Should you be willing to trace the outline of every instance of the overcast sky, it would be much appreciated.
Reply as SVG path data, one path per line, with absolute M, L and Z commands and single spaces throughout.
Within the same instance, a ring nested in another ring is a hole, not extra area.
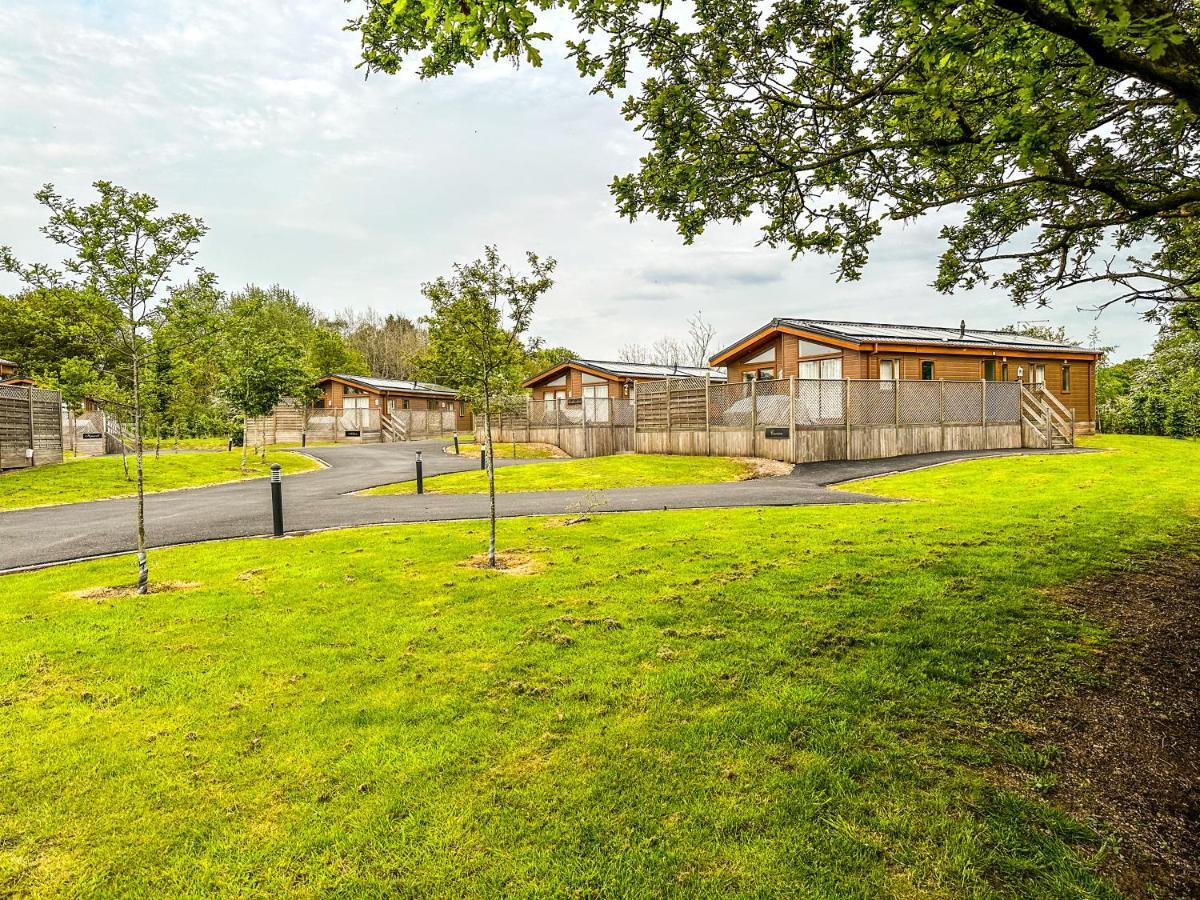
M 199 260 L 230 290 L 248 283 L 280 283 L 324 312 L 367 307 L 416 317 L 426 311 L 418 286 L 494 242 L 514 262 L 528 249 L 559 259 L 558 283 L 539 309 L 534 327 L 549 341 L 595 358 L 612 358 L 621 345 L 682 331 L 684 318 L 701 309 L 726 344 L 777 315 L 996 327 L 1022 319 L 1064 324 L 1081 340 L 1098 323 L 1104 343 L 1118 345 L 1118 358 L 1146 352 L 1155 332 L 1127 308 L 1111 308 L 1099 318 L 1080 310 L 1105 295 L 1075 295 L 1049 310 L 1018 310 L 1000 294 L 981 291 L 948 297 L 930 289 L 939 251 L 936 219 L 889 231 L 877 244 L 863 280 L 838 284 L 830 258 L 790 259 L 787 253 L 754 246 L 758 233 L 751 225 L 717 228 L 689 248 L 667 223 L 619 219 L 607 189 L 612 177 L 635 168 L 640 146 L 613 100 L 591 96 L 570 65 L 550 57 L 542 70 L 489 66 L 424 84 L 409 76 L 362 78 L 355 36 L 340 29 L 357 7 L 332 0 L 1 0 L 0 17 L 0 239 L 25 259 L 58 260 L 53 248 L 36 230 L 45 217 L 31 195 L 47 180 L 79 200 L 90 199 L 90 182 L 104 178 L 157 196 L 163 210 L 199 214 L 210 227 Z

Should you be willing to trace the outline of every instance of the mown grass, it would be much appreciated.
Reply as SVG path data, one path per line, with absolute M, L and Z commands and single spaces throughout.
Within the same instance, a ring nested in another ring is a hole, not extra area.
M 530 491 L 583 490 L 677 484 L 695 484 L 734 481 L 749 477 L 754 470 L 749 463 L 731 458 L 642 455 L 626 455 L 567 460 L 496 469 L 496 490 L 500 493 Z M 484 493 L 488 491 L 487 474 L 481 469 L 426 478 L 423 486 L 427 493 Z M 407 481 L 368 489 L 365 494 L 398 494 L 415 492 L 415 482 Z
M 136 493 L 135 462 L 131 455 L 128 461 L 130 478 L 126 478 L 121 456 L 117 455 L 73 460 L 0 475 L 0 510 L 129 496 Z M 151 451 L 144 455 L 145 491 L 153 492 L 218 483 L 268 475 L 270 463 L 279 463 L 287 474 L 304 471 L 320 466 L 310 458 L 296 453 L 268 453 L 266 463 L 252 456 L 243 471 L 240 454 L 197 452 L 164 453 L 156 458 Z
M 496 458 L 549 459 L 559 455 L 553 445 L 543 443 L 505 442 L 495 442 L 494 449 Z M 461 455 L 466 455 L 478 457 L 482 446 L 476 442 L 466 442 L 460 440 L 459 450 Z M 451 444 L 445 451 L 453 455 L 453 448 Z
M 155 578 L 197 585 L 138 598 L 86 599 L 77 591 L 128 583 L 129 559 L 102 560 L 0 579 L 0 894 L 459 896 L 1113 897 L 1096 871 L 1101 840 L 1036 794 L 1048 760 L 1026 744 L 1016 722 L 1042 696 L 1068 688 L 1105 636 L 1053 603 L 1047 589 L 1170 547 L 1200 518 L 1200 444 L 1113 437 L 1114 453 L 982 460 L 855 485 L 915 500 L 906 504 L 599 515 L 568 528 L 537 519 L 500 521 L 501 547 L 528 555 L 535 573 L 521 576 L 462 566 L 485 543 L 483 522 L 391 527 L 175 548 L 152 554 Z

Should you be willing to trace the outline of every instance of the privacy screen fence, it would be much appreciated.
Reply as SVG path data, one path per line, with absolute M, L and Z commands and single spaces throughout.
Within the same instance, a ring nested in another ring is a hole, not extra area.
M 62 404 L 60 392 L 22 386 L 0 385 L 0 469 L 20 468 L 52 462 L 61 462 L 63 457 Z
M 776 427 L 813 428 L 844 426 L 1018 424 L 1021 420 L 1021 387 L 1017 382 L 945 381 L 819 380 L 791 379 L 720 384 L 696 377 L 636 384 L 634 399 L 564 399 L 528 402 L 526 411 L 503 415 L 504 422 L 537 428 L 587 425 L 635 427 L 637 431 L 733 429 Z
M 701 379 L 639 386 L 637 397 L 639 430 L 645 427 L 783 427 L 810 428 L 830 426 L 949 425 L 1017 424 L 1020 420 L 1020 385 L 1014 382 L 851 380 L 812 380 L 794 379 L 705 385 Z

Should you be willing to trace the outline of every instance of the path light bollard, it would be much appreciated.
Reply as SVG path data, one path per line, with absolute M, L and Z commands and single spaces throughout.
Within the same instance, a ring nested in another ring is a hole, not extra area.
M 486 447 L 481 446 L 480 451 L 480 470 L 486 470 L 486 454 L 487 452 Z
M 455 455 L 460 455 L 459 439 L 459 435 L 456 431 L 453 436 L 454 449 Z
M 232 452 L 233 446 L 233 439 L 232 435 L 229 439 L 228 444 L 228 451 L 226 452 Z
M 416 491 L 418 495 L 423 494 L 423 472 L 422 451 L 416 450 L 416 461 L 415 465 L 416 471 Z
M 281 471 L 281 464 L 274 463 L 270 465 L 271 471 L 270 481 L 271 491 L 273 522 L 273 532 L 276 537 L 282 536 L 284 532 L 283 521 Z
M 306 431 L 301 431 L 301 444 L 302 448 L 306 447 L 306 443 L 307 435 Z

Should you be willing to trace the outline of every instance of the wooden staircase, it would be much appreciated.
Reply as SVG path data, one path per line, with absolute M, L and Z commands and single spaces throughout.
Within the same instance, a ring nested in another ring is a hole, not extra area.
M 1068 409 L 1042 385 L 1021 385 L 1021 417 L 1025 445 L 1056 449 L 1073 447 L 1075 443 L 1075 413 Z

